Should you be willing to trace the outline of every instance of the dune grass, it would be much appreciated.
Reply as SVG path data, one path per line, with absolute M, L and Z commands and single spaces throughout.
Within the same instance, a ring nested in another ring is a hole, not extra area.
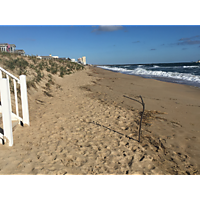
M 27 87 L 28 89 L 33 88 L 37 89 L 37 85 L 39 85 L 42 80 L 46 81 L 45 85 L 46 85 L 47 88 L 51 88 L 49 87 L 54 84 L 53 77 L 52 75 L 57 75 L 62 78 L 66 75 L 68 75 L 80 70 L 84 69 L 84 66 L 80 64 L 71 62 L 72 61 L 67 60 L 55 59 L 45 60 L 36 58 L 36 56 L 31 56 L 25 57 L 14 54 L 4 52 L 0 52 L 0 66 L 2 67 L 16 76 L 25 75 L 27 76 Z M 11 80 L 10 83 L 11 90 L 13 93 L 13 84 Z

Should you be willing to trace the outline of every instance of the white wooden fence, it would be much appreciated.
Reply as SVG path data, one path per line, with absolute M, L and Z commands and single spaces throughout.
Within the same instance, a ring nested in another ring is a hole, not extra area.
M 25 75 L 21 75 L 20 74 L 19 79 L 4 69 L 0 67 L 0 89 L 1 97 L 0 114 L 2 115 L 3 127 L 3 134 L 0 133 L 0 137 L 4 142 L 9 144 L 9 146 L 13 146 L 13 138 L 12 125 L 12 121 L 16 121 L 21 122 L 24 124 L 30 125 L 29 122 L 29 118 L 28 101 L 27 92 L 26 77 Z M 13 79 L 14 91 L 15 103 L 16 113 L 12 112 L 10 89 L 10 87 L 9 78 Z M 22 112 L 23 118 L 19 116 L 18 102 L 17 93 L 17 84 L 21 85 L 20 86 L 21 98 L 22 108 Z M 5 73 L 6 77 L 7 78 L 2 78 L 2 73 Z

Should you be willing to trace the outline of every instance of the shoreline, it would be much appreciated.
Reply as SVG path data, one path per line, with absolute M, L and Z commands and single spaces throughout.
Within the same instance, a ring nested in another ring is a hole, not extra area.
M 97 67 L 105 70 L 106 70 L 114 72 L 123 74 L 128 75 L 136 76 L 144 78 L 157 80 L 165 82 L 175 83 L 183 85 L 187 85 L 190 86 L 200 88 L 200 83 L 196 82 L 188 81 L 189 80 L 184 80 L 176 78 L 156 76 L 141 75 L 133 74 L 124 73 L 119 71 L 116 71 L 108 69 L 101 68 L 101 67 L 102 66 L 105 66 L 103 65 L 97 65 L 93 65 L 93 67 Z M 112 65 L 105 65 L 106 66 L 114 66 Z M 117 66 L 119 66 L 118 64 Z M 100 66 L 100 67 L 98 67 L 99 66 Z

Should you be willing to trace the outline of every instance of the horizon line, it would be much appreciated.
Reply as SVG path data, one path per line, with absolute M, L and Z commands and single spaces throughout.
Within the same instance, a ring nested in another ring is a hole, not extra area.
M 110 65 L 138 65 L 153 64 L 161 64 L 166 63 L 164 64 L 177 63 L 188 63 L 186 62 L 190 63 L 194 63 L 192 62 L 197 63 L 197 61 L 177 61 L 175 62 L 159 62 L 155 63 L 157 62 L 145 63 L 131 63 L 117 64 L 91 64 L 94 65 L 99 65 L 100 66 L 105 65 L 109 66 Z

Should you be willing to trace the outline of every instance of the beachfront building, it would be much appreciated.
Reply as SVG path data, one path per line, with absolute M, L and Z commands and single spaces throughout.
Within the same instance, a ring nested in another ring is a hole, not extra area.
M 76 62 L 75 59 L 74 60 L 72 57 L 71 62 Z
M 79 63 L 86 65 L 86 57 L 84 56 L 81 58 L 76 59 L 78 60 L 78 64 Z
M 48 60 L 51 59 L 59 59 L 59 56 L 52 56 L 51 54 L 48 56 L 37 56 L 37 58 L 42 59 Z
M 45 59 L 46 60 L 53 59 L 52 55 L 51 54 L 48 56 L 39 56 L 40 59 Z
M 22 49 L 16 49 L 15 50 L 16 46 L 15 44 L 1 43 L 0 44 L 0 52 L 4 52 L 13 53 L 23 56 L 25 56 L 25 51 Z
M 83 55 L 82 60 L 83 64 L 86 65 L 86 57 L 84 56 Z
M 52 56 L 41 56 L 40 55 L 41 59 L 45 59 L 46 60 L 52 59 Z
M 0 44 L 0 51 L 3 52 L 7 52 L 14 53 L 15 51 L 16 45 L 15 44 L 1 43 Z
M 15 50 L 14 53 L 22 56 L 25 56 L 25 51 L 23 50 Z
M 56 58 L 56 59 L 60 57 L 56 56 L 52 56 L 52 58 Z
M 77 60 L 79 64 L 80 63 L 82 62 L 82 58 L 78 58 Z

